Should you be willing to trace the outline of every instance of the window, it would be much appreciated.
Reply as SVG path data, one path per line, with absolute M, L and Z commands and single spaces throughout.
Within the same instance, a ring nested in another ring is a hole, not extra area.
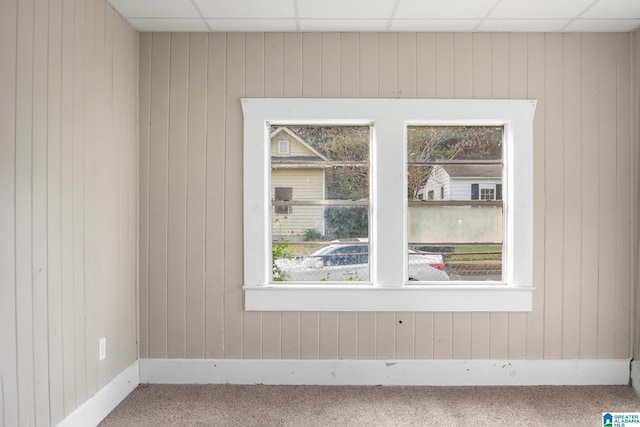
M 289 141 L 285 140 L 280 140 L 278 143 L 278 153 L 281 154 L 288 154 L 289 152 Z
M 528 311 L 532 303 L 532 135 L 535 100 L 422 100 L 378 99 L 243 99 L 244 129 L 244 273 L 245 310 L 414 311 Z M 303 199 L 294 189 L 290 200 L 277 200 L 271 191 L 274 185 L 296 189 L 296 181 L 284 182 L 277 171 L 300 168 L 275 158 L 269 148 L 271 135 L 284 128 L 308 150 L 305 168 L 314 165 L 327 172 L 367 169 L 367 195 L 344 194 L 338 198 L 327 189 L 331 179 L 325 174 L 324 195 Z M 412 133 L 444 129 L 488 129 L 499 134 L 499 158 L 482 158 L 477 151 L 464 158 L 411 157 Z M 481 249 L 500 259 L 502 271 L 490 279 L 469 276 L 452 278 L 447 265 L 453 259 L 449 243 L 480 244 L 497 243 L 501 250 Z M 322 133 L 338 128 L 367 129 L 367 158 L 349 158 L 350 150 L 343 150 L 342 157 L 323 151 L 317 143 L 301 137 L 304 129 Z M 486 235 L 476 242 L 467 228 L 462 227 L 464 242 L 449 242 L 443 237 L 436 239 L 416 232 L 416 223 L 423 227 L 466 219 L 465 215 L 489 218 L 501 239 L 495 242 Z M 324 212 L 315 227 L 287 234 L 277 233 L 274 217 L 276 207 L 312 208 Z M 466 176 L 466 199 L 457 194 L 453 182 L 444 191 L 447 168 L 460 166 L 500 167 L 499 182 L 469 182 L 473 177 Z M 356 234 L 329 236 L 326 211 L 331 207 L 360 213 L 341 218 L 358 217 L 366 227 Z M 481 189 L 493 185 L 493 199 L 481 201 Z M 278 270 L 286 271 L 289 263 L 303 263 L 309 268 L 290 269 L 282 276 Z M 425 179 L 427 174 L 439 180 L 431 190 Z M 423 176 L 416 181 L 414 168 L 422 169 Z M 313 271 L 323 271 L 321 276 L 304 275 Z M 477 198 L 472 198 L 473 184 L 477 184 Z M 440 193 L 440 200 L 434 200 L 435 191 Z M 434 220 L 437 211 L 441 222 Z M 302 256 L 294 252 L 304 249 Z
M 289 203 L 293 198 L 293 187 L 274 187 L 274 211 L 275 215 L 287 215 L 292 213 L 291 205 Z
M 480 200 L 488 201 L 495 200 L 495 189 L 493 188 L 481 188 L 480 191 Z
M 414 252 L 414 264 L 422 257 L 427 258 L 440 257 L 439 263 L 445 264 L 447 275 L 440 280 L 449 281 L 484 282 L 502 282 L 502 257 L 504 226 L 502 201 L 494 201 L 496 184 L 503 180 L 504 126 L 491 126 L 465 125 L 461 126 L 421 125 L 407 127 L 407 203 L 408 245 Z M 418 281 L 434 280 L 424 272 L 410 269 L 409 280 Z M 427 202 L 414 197 L 421 187 L 427 188 L 429 196 Z M 451 189 L 451 195 L 448 200 L 444 200 L 443 180 Z M 440 188 L 440 199 L 434 202 L 432 188 Z M 471 191 L 469 195 L 469 180 L 482 181 L 470 185 Z M 424 263 L 424 270 L 430 267 Z
M 304 126 L 279 124 L 271 124 L 271 134 L 284 131 L 293 136 L 296 156 L 283 162 L 281 158 L 271 156 L 270 178 L 272 185 L 287 185 L 287 187 L 275 187 L 274 213 L 271 219 L 272 282 L 330 282 L 369 281 L 368 257 L 341 254 L 368 253 L 370 182 L 369 166 L 370 150 L 370 126 Z M 346 267 L 353 264 L 358 264 L 357 268 Z

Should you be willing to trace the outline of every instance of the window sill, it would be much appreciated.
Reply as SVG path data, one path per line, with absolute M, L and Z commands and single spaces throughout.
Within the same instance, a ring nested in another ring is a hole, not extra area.
M 245 310 L 250 311 L 441 311 L 452 312 L 489 311 L 532 311 L 532 295 L 535 288 L 526 286 L 519 287 L 496 284 L 486 285 L 469 284 L 443 285 L 410 285 L 403 287 L 384 288 L 365 285 L 310 285 L 286 284 L 288 285 L 244 286 L 245 300 Z

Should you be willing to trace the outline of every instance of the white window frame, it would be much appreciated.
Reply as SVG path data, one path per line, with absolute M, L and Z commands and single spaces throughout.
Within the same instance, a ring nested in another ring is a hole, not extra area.
M 245 310 L 276 311 L 532 311 L 533 188 L 533 122 L 536 100 L 353 99 L 245 99 L 241 100 L 244 117 L 244 282 Z M 273 124 L 342 125 L 372 125 L 370 241 L 370 281 L 356 284 L 271 283 L 271 228 L 269 128 Z M 503 282 L 457 282 L 413 285 L 407 281 L 406 127 L 410 125 L 503 125 L 505 142 L 503 190 L 505 231 L 503 250 Z

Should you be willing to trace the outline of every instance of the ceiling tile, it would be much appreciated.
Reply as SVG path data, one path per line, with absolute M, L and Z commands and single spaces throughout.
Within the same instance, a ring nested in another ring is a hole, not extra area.
M 574 21 L 565 28 L 564 31 L 569 32 L 630 32 L 640 27 L 640 19 L 621 19 L 617 20 L 599 19 L 579 19 Z
M 462 19 L 483 18 L 488 13 L 498 0 L 429 0 L 398 0 L 398 5 L 395 18 L 406 19 L 448 19 L 455 20 Z
M 140 18 L 132 18 L 127 21 L 137 30 L 141 32 L 207 32 L 209 30 L 205 23 L 202 19 L 176 19 Z
M 300 31 L 319 31 L 332 32 L 380 32 L 385 31 L 389 20 L 364 19 L 360 20 L 318 20 L 300 19 Z
M 640 19 L 640 0 L 601 0 L 583 14 L 580 18 L 609 18 L 616 19 L 614 18 L 627 19 Z
M 208 23 L 217 31 L 441 31 L 445 32 L 460 31 L 549 31 L 583 31 L 628 32 L 640 27 L 640 0 L 107 0 L 110 5 L 139 31 L 209 31 Z M 200 19 L 203 15 L 208 21 Z
M 566 18 L 570 19 L 576 17 L 592 4 L 594 0 L 502 0 L 487 18 L 493 19 L 497 18 L 502 19 L 549 19 Z
M 130 0 L 107 0 L 110 5 L 124 18 L 196 18 L 200 16 L 190 0 L 138 0 L 134 1 Z
M 503 19 L 485 19 L 476 30 L 486 32 L 559 32 L 571 20 L 567 19 L 544 20 L 546 19 L 519 19 L 515 20 Z
M 396 19 L 391 22 L 390 31 L 394 31 L 403 32 L 407 31 L 414 32 L 466 32 L 471 31 L 480 23 L 480 19 L 457 20 L 443 20 L 411 19 Z
M 343 0 L 298 0 L 298 10 L 300 18 L 327 19 L 327 18 L 346 19 L 389 19 L 392 14 L 396 0 L 369 0 L 365 2 L 352 0 L 347 1 Z
M 228 31 L 231 32 L 295 32 L 297 29 L 295 20 L 291 19 L 255 19 L 251 20 L 247 19 L 207 19 L 207 22 L 213 31 L 218 32 Z
M 220 19 L 229 18 L 256 19 L 274 18 L 291 19 L 295 19 L 294 0 L 270 0 L 268 1 L 260 0 L 196 0 L 195 1 L 205 18 Z

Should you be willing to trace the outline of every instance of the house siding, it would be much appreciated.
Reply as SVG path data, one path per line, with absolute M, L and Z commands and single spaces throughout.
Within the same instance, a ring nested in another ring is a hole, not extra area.
M 501 184 L 501 180 L 497 179 L 479 178 L 453 178 L 450 183 L 452 200 L 472 200 L 471 187 L 472 184 L 479 184 L 479 189 L 486 188 L 492 188 L 495 190 L 497 184 Z
M 8 426 L 54 426 L 137 360 L 137 169 L 137 61 L 137 34 L 104 0 L 8 0 L 0 2 L 0 194 L 0 400 L 0 424 Z M 98 339 L 107 337 L 107 359 L 98 363 Z
M 427 201 L 429 191 L 434 191 L 434 200 L 440 200 L 441 188 L 442 186 L 444 189 L 444 196 L 443 200 L 452 200 L 451 196 L 451 192 L 450 177 L 444 169 L 440 167 L 436 167 L 432 172 L 429 178 L 425 184 L 423 191 L 423 199 Z
M 151 156 L 141 164 L 141 205 L 151 209 L 141 211 L 140 279 L 141 357 L 187 357 L 327 359 L 522 359 L 627 358 L 631 356 L 632 292 L 635 283 L 636 203 L 637 182 L 632 181 L 631 34 L 387 33 L 220 33 L 188 35 L 190 72 L 206 73 L 206 79 L 174 79 L 169 73 L 170 64 L 185 51 L 171 48 L 180 34 L 140 34 L 141 88 L 152 84 L 154 96 L 140 92 L 141 146 L 152 144 Z M 381 313 L 245 312 L 242 306 L 242 127 L 240 97 L 509 98 L 530 98 L 539 100 L 534 123 L 534 299 L 531 313 Z M 189 111 L 190 124 L 205 132 L 196 142 L 206 154 L 205 171 L 191 177 L 187 188 L 207 189 L 189 194 L 186 202 L 207 208 L 187 224 L 194 232 L 178 242 L 171 239 L 173 227 L 185 227 L 156 212 L 167 204 L 166 168 L 174 159 L 174 152 L 166 154 L 167 135 L 161 131 L 165 122 L 148 118 L 173 118 L 168 97 L 160 96 L 175 87 L 199 99 Z M 187 277 L 170 285 L 175 298 L 166 299 L 168 271 L 161 267 L 165 248 L 179 244 L 190 256 L 178 258 Z M 195 255 L 199 262 L 188 262 Z
M 274 191 L 275 187 L 292 187 L 293 191 L 292 198 L 298 200 L 322 200 L 324 196 L 324 169 L 294 168 L 280 168 L 272 170 L 271 179 L 272 190 L 271 199 L 275 197 Z M 272 223 L 272 235 L 297 240 L 302 240 L 306 229 L 314 229 L 324 234 L 324 210 L 322 206 L 313 207 L 307 206 L 291 206 L 291 214 L 273 214 Z

